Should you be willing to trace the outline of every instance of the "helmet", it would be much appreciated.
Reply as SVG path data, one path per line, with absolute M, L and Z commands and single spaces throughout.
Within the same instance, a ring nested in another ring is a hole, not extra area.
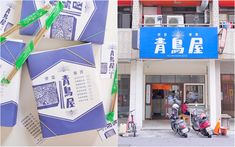
M 202 119 L 206 118 L 206 114 L 205 113 L 201 113 L 200 116 L 201 120 Z
M 174 104 L 173 103 L 172 108 L 177 109 L 179 109 L 179 105 L 178 104 Z

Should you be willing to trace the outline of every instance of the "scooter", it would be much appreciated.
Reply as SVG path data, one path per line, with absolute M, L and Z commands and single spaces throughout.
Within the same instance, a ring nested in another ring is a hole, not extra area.
M 179 134 L 181 136 L 187 138 L 188 136 L 187 134 L 190 130 L 187 126 L 184 120 L 179 118 L 178 116 L 178 112 L 179 106 L 178 104 L 173 104 L 172 107 L 172 113 L 170 117 L 171 123 L 171 127 L 174 132 Z
M 213 133 L 213 129 L 212 129 L 209 121 L 205 113 L 202 113 L 199 115 L 196 107 L 192 112 L 191 115 L 192 128 L 197 132 L 199 132 L 203 135 L 209 137 L 207 138 L 212 138 Z M 197 105 L 196 106 L 197 108 Z

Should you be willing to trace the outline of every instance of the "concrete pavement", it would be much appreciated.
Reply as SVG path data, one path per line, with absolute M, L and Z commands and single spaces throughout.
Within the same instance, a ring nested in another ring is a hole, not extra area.
M 188 135 L 188 138 L 183 138 L 176 134 L 171 130 L 143 130 L 138 132 L 137 137 L 119 137 L 119 146 L 123 147 L 130 146 L 201 146 L 223 146 L 223 147 L 227 146 L 231 146 L 233 147 L 235 145 L 234 140 L 234 131 L 229 131 L 227 136 L 216 136 L 214 135 L 211 139 L 196 133 L 195 131 L 191 130 Z

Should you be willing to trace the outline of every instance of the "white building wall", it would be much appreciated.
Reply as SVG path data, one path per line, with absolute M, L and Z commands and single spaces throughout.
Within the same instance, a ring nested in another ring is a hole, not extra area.
M 220 62 L 215 60 L 210 60 L 208 63 L 208 96 L 209 106 L 208 104 L 209 110 L 209 116 L 212 128 L 214 128 L 220 116 L 221 112 L 221 96 L 220 79 Z
M 127 29 L 121 28 L 123 29 L 118 29 L 118 56 L 119 61 L 124 61 L 128 60 L 131 56 L 132 44 L 132 29 Z
M 132 61 L 131 62 L 131 66 L 130 89 L 130 105 L 129 109 L 130 111 L 135 110 L 133 113 L 134 115 L 134 119 L 136 123 L 136 124 L 138 131 L 141 127 L 142 129 L 143 113 L 143 104 L 144 98 L 143 100 L 144 92 L 144 78 L 143 65 L 143 61 L 138 61 L 134 60 Z
M 194 75 L 198 74 L 201 75 L 205 75 L 206 73 L 206 67 L 208 60 L 202 61 L 186 59 L 187 60 L 176 60 L 173 59 L 169 60 L 160 60 L 144 61 L 144 74 L 147 75 L 185 75 L 186 74 L 190 75 L 190 74 Z
M 137 129 L 143 128 L 142 127 L 143 120 L 144 112 L 143 114 L 144 106 L 143 108 L 144 98 L 144 80 L 143 61 L 135 61 L 137 62 L 136 66 L 137 66 L 136 70 L 137 68 L 136 75 L 137 73 L 136 80 L 136 109 L 135 109 L 136 111 L 135 116 L 137 124 L 135 125 L 137 125 Z
M 219 59 L 222 60 L 226 60 L 230 59 L 231 60 L 232 58 L 234 63 L 235 55 L 235 40 L 234 42 L 235 34 L 235 29 L 228 29 L 227 31 L 227 35 L 226 40 L 225 47 L 222 55 L 219 56 Z
M 118 73 L 119 75 L 124 74 L 130 74 L 131 72 L 130 73 L 130 68 L 131 64 L 127 62 L 128 63 L 118 63 Z
M 221 74 L 234 74 L 234 61 L 232 60 L 230 61 L 221 61 L 220 67 L 221 69 Z

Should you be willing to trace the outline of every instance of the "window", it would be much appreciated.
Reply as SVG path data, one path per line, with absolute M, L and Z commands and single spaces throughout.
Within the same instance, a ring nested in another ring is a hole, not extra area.
M 175 76 L 173 75 L 162 75 L 161 78 L 161 83 L 175 83 Z
M 194 83 L 186 83 L 188 84 L 184 84 L 184 101 L 186 101 L 190 103 L 193 103 L 204 104 L 204 84 Z
M 146 78 L 146 83 L 161 83 L 160 80 L 160 75 L 147 75 Z
M 176 83 L 189 83 L 190 79 L 190 76 L 188 75 L 176 75 Z
M 234 8 L 220 8 L 219 20 L 220 22 L 220 28 L 233 29 L 235 28 L 234 12 Z
M 203 75 L 147 75 L 146 78 L 146 83 L 160 83 L 158 84 L 163 83 L 163 84 L 166 83 L 205 83 L 205 76 Z
M 234 105 L 235 101 L 234 92 L 235 87 L 234 78 L 235 77 L 234 74 L 222 74 L 221 77 L 221 83 L 222 99 L 221 103 L 222 107 L 222 113 L 232 115 L 230 116 L 234 117 Z
M 205 83 L 205 79 L 204 75 L 193 75 L 189 78 L 191 79 L 190 82 L 193 83 Z
M 129 110 L 130 94 L 130 75 L 119 75 L 118 80 L 118 109 L 119 113 L 118 111 L 119 118 L 122 117 L 127 117 L 128 115 Z
M 132 26 L 132 7 L 118 7 L 118 28 L 131 28 Z

